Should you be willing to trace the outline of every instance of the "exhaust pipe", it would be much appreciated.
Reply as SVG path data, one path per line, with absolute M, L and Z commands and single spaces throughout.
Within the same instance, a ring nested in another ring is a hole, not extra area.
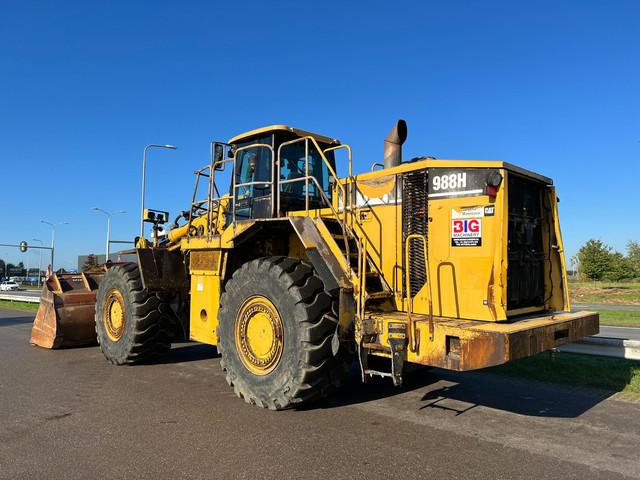
M 407 125 L 404 120 L 400 119 L 384 140 L 384 167 L 385 169 L 400 165 L 402 158 L 402 145 L 405 141 L 407 137 Z

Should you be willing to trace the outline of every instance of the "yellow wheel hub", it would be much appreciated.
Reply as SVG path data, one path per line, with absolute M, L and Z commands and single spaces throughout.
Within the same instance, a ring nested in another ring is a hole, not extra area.
M 103 319 L 105 328 L 107 335 L 112 341 L 117 342 L 122 336 L 125 324 L 125 311 L 124 300 L 121 293 L 116 289 L 112 289 L 107 292 L 104 304 L 103 313 Z
M 281 359 L 283 348 L 283 327 L 279 313 L 271 301 L 264 296 L 253 296 L 244 302 L 236 318 L 235 327 L 235 333 L 236 349 L 243 364 L 249 371 L 257 375 L 267 375 L 275 369 Z

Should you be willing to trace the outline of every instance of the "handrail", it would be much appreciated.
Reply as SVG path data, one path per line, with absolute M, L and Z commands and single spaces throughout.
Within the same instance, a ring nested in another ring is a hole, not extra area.
M 340 216 L 315 177 L 309 175 L 309 153 L 308 142 L 311 141 L 314 145 L 335 181 L 334 183 L 339 187 L 343 197 L 346 199 L 346 192 L 343 185 L 340 184 L 336 173 L 315 139 L 310 136 L 302 137 L 280 144 L 278 148 L 277 157 L 277 177 L 279 182 L 277 200 L 277 215 L 280 216 L 281 198 L 280 185 L 292 183 L 296 181 L 305 181 L 305 211 L 308 216 L 309 210 L 309 180 L 314 182 L 324 201 L 328 205 L 339 224 L 342 230 L 346 256 L 345 263 L 349 271 L 353 274 L 350 262 L 349 242 L 349 238 L 347 234 L 347 224 L 346 209 L 344 209 L 344 219 L 341 220 Z M 282 148 L 302 141 L 305 141 L 305 176 L 292 179 L 280 180 L 281 164 L 281 152 Z M 351 148 L 347 145 L 339 147 L 348 149 L 349 153 L 349 167 L 351 168 Z M 333 147 L 334 150 L 338 148 Z
M 410 350 L 415 353 L 418 349 L 417 334 L 415 323 L 411 315 L 413 312 L 413 298 L 411 292 L 410 259 L 410 246 L 411 240 L 419 240 L 422 242 L 426 273 L 429 286 L 427 290 L 428 294 L 429 320 L 430 338 L 433 339 L 433 322 L 432 301 L 430 289 L 431 289 L 431 279 L 429 275 L 429 270 L 427 246 L 427 241 L 425 236 L 420 234 L 409 234 L 405 240 L 405 288 L 407 300 L 407 330 L 409 333 L 408 341 Z
M 212 142 L 212 148 L 211 155 L 212 162 L 209 167 L 211 175 L 210 181 L 212 186 L 209 201 L 208 233 L 211 233 L 215 231 L 214 224 L 214 217 L 217 220 L 220 213 L 222 196 L 219 191 L 215 179 L 215 174 L 217 165 L 224 165 L 233 162 L 234 167 L 232 173 L 235 178 L 235 158 L 231 158 L 215 161 L 213 157 L 214 153 L 213 145 L 216 143 L 220 144 L 224 146 L 228 146 L 228 144 L 222 144 L 221 142 Z M 217 211 L 215 216 L 211 214 L 215 203 Z
M 309 181 L 313 182 L 318 190 L 324 202 L 330 209 L 332 213 L 336 218 L 342 230 L 345 246 L 346 260 L 345 264 L 351 271 L 349 246 L 346 227 L 340 220 L 339 214 L 323 190 L 317 178 L 313 176 L 309 176 L 307 177 L 301 177 L 285 180 L 280 182 L 280 185 L 293 183 L 301 181 L 305 181 L 306 184 Z
M 364 318 L 365 304 L 367 299 L 366 294 L 366 283 L 367 249 L 367 239 L 364 235 L 360 242 L 360 246 L 358 258 L 359 278 L 358 299 L 357 304 L 358 318 L 362 321 Z
M 345 197 L 345 190 L 343 186 L 338 182 L 338 177 L 336 173 L 320 147 L 316 140 L 311 136 L 305 136 L 286 142 L 282 143 L 278 148 L 278 178 L 279 180 L 280 168 L 281 168 L 280 161 L 280 154 L 283 147 L 303 141 L 305 141 L 306 146 L 305 150 L 305 159 L 308 168 L 308 142 L 310 140 L 314 145 L 319 154 L 329 170 L 330 174 L 336 181 L 336 185 L 341 189 L 344 199 Z M 306 175 L 308 175 L 308 169 L 307 170 Z M 307 211 L 308 214 L 308 208 Z
M 339 219 L 338 213 L 333 206 L 332 203 L 326 195 L 318 181 L 316 177 L 312 176 L 308 176 L 306 177 L 299 177 L 291 179 L 280 181 L 280 185 L 293 183 L 301 181 L 312 181 L 316 186 L 325 203 L 326 203 L 331 210 L 334 215 Z
M 207 234 L 210 235 L 214 230 L 214 215 L 212 215 L 214 203 L 219 210 L 221 197 L 215 183 L 215 171 L 217 165 L 233 162 L 235 171 L 235 163 L 233 158 L 215 161 L 213 157 L 213 144 L 218 142 L 212 142 L 211 163 L 200 169 L 195 171 L 196 177 L 196 181 L 189 215 L 187 231 L 187 237 L 191 237 L 191 226 L 193 222 L 193 207 L 196 206 L 200 208 L 204 204 L 208 204 Z M 196 200 L 200 179 L 200 177 L 204 177 L 209 178 L 209 183 L 208 188 L 207 199 L 203 200 Z M 214 190 L 218 196 L 214 198 L 213 194 Z
M 337 146 L 331 147 L 329 147 L 321 152 L 325 153 L 342 149 L 346 149 L 348 152 L 348 176 L 351 177 L 353 176 L 352 171 L 352 150 L 350 146 L 346 144 L 345 144 Z
M 346 149 L 348 153 L 348 175 L 347 180 L 349 188 L 346 192 L 348 199 L 344 197 L 345 220 L 346 222 L 346 210 L 351 208 L 352 198 L 352 194 L 351 190 L 353 185 L 352 158 L 352 150 L 350 146 L 346 144 L 327 148 L 322 152 L 325 153 L 342 149 Z M 336 177 L 336 183 L 339 181 Z
M 187 237 L 189 237 L 192 223 L 193 219 L 193 208 L 196 203 L 196 197 L 200 180 L 201 172 L 209 167 L 205 167 L 195 172 L 196 176 L 196 180 L 193 194 L 192 198 L 191 207 L 189 210 L 189 216 L 187 224 Z

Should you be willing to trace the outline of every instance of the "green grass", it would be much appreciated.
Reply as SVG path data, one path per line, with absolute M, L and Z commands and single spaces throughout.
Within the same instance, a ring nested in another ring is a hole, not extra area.
M 595 287 L 605 289 L 621 289 L 636 290 L 640 290 L 640 282 L 629 282 L 627 281 L 615 282 L 597 281 L 599 282 L 587 281 L 579 281 L 569 280 L 569 285 L 574 287 L 581 288 L 591 288 Z
M 17 310 L 26 311 L 37 311 L 39 304 L 33 303 L 19 302 L 8 300 L 0 300 L 0 307 L 5 308 L 9 308 Z
M 626 327 L 635 327 L 640 328 L 640 311 L 630 311 L 608 310 L 599 310 L 600 318 L 600 324 L 602 325 Z
M 487 369 L 487 372 L 545 382 L 585 387 L 608 391 L 623 392 L 640 396 L 640 362 L 624 359 L 564 353 L 559 352 L 554 355 L 553 360 L 550 353 L 546 352 L 535 356 L 514 361 L 504 365 Z
M 569 281 L 569 288 L 571 301 L 575 303 L 614 304 L 640 304 L 640 283 L 636 282 L 585 282 Z

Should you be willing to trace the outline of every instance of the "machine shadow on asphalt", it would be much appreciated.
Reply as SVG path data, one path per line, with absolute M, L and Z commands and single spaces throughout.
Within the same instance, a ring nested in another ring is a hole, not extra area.
M 409 410 L 428 412 L 437 410 L 455 416 L 471 414 L 478 406 L 533 417 L 576 418 L 616 393 L 612 391 L 602 391 L 550 384 L 528 380 L 512 378 L 483 371 L 461 372 L 451 372 L 435 368 L 431 369 L 426 368 L 407 375 L 407 381 L 402 388 L 394 388 L 381 379 L 374 378 L 366 384 L 361 385 L 354 381 L 345 387 L 332 398 L 318 405 L 321 408 L 334 408 L 351 405 L 379 401 L 396 396 L 403 397 L 403 403 Z
M 210 359 L 215 359 L 220 357 L 215 347 L 205 344 L 194 342 L 180 342 L 182 343 L 172 345 L 170 352 L 166 356 L 148 361 L 142 363 L 148 365 L 153 365 L 185 363 Z
M 538 385 L 534 382 L 529 382 L 516 385 L 509 379 L 503 378 L 488 382 L 494 385 L 490 388 L 484 385 L 478 385 L 478 379 L 462 378 L 458 384 L 444 386 L 427 391 L 421 399 L 422 404 L 420 410 L 435 409 L 442 409 L 450 411 L 456 416 L 464 414 L 473 408 L 481 406 L 527 416 L 563 418 L 576 418 L 611 396 L 614 392 L 576 392 L 556 386 Z

